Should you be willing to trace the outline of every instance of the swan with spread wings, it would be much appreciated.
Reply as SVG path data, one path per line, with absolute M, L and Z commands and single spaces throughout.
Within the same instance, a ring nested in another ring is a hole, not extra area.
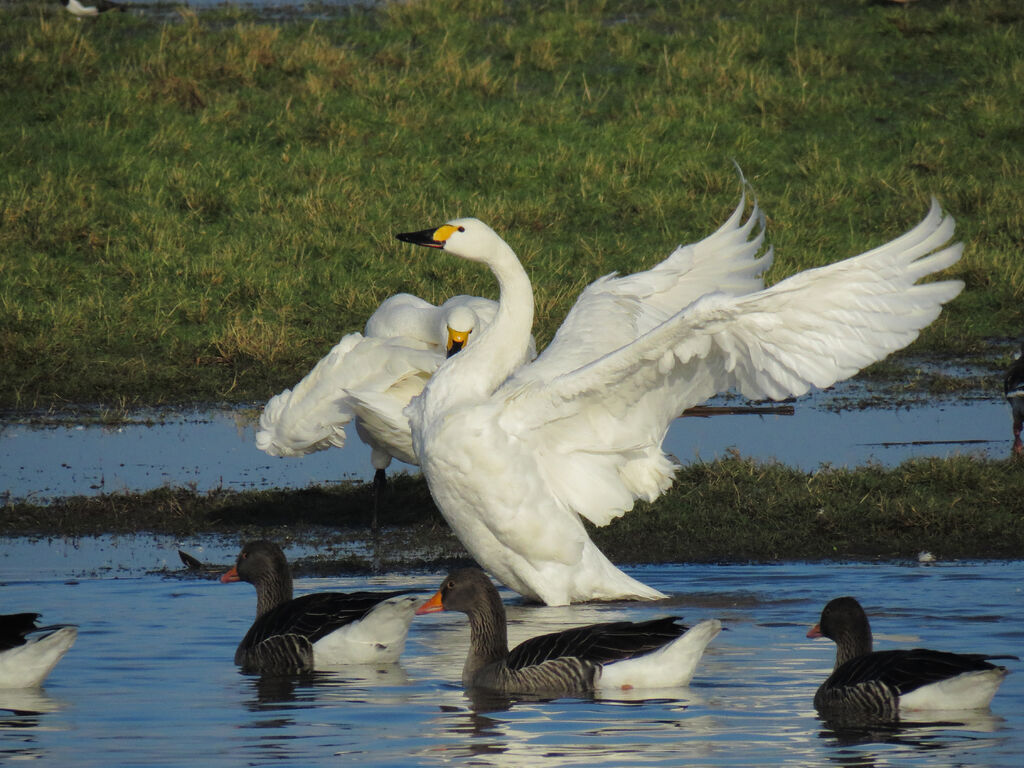
M 657 599 L 664 595 L 617 569 L 590 540 L 581 518 L 603 526 L 631 509 L 637 499 L 654 500 L 671 485 L 676 466 L 660 448 L 669 424 L 684 410 L 730 388 L 750 399 L 781 399 L 832 385 L 911 342 L 964 287 L 955 279 L 921 284 L 917 281 L 957 262 L 963 247 L 949 244 L 955 224 L 934 202 L 924 221 L 903 236 L 859 256 L 792 276 L 767 289 L 761 284 L 763 224 L 757 205 L 744 221 L 744 199 L 727 222 L 705 240 L 678 249 L 651 270 L 623 277 L 605 276 L 586 288 L 549 345 L 532 363 L 522 365 L 535 310 L 531 282 L 511 247 L 489 227 L 476 219 L 456 219 L 440 227 L 397 235 L 400 240 L 437 249 L 490 267 L 500 287 L 499 307 L 493 321 L 471 346 L 441 367 L 407 410 L 415 451 L 435 502 L 472 557 L 500 581 L 528 598 L 555 605 L 599 599 Z

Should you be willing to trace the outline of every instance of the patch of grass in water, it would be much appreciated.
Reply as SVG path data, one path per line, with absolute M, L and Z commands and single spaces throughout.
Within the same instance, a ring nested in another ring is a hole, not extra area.
M 891 469 L 875 466 L 849 470 L 826 467 L 810 474 L 778 464 L 734 458 L 683 467 L 672 490 L 653 504 L 642 504 L 606 528 L 589 527 L 594 540 L 615 563 L 910 558 L 927 549 L 943 559 L 1024 557 L 1024 521 L 1019 500 L 1024 497 L 1024 460 L 992 461 L 961 457 L 910 461 Z M 69 498 L 50 505 L 10 504 L 0 510 L 0 536 L 51 535 L 71 537 L 109 533 L 148 532 L 187 535 L 228 532 L 240 541 L 261 537 L 302 540 L 327 548 L 368 544 L 372 494 L 368 485 L 349 484 L 323 489 L 206 493 L 167 489 L 138 494 Z M 467 555 L 434 506 L 421 478 L 400 474 L 392 481 L 382 516 L 382 561 L 405 567 L 429 567 L 466 560 Z M 371 567 L 370 558 L 346 554 L 342 568 L 359 570 Z

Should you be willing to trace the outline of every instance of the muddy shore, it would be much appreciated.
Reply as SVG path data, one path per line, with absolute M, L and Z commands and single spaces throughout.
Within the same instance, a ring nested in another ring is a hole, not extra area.
M 913 460 L 894 468 L 870 467 L 802 472 L 779 464 L 729 459 L 681 468 L 673 489 L 654 504 L 643 504 L 605 528 L 591 528 L 591 535 L 614 562 L 626 564 L 681 562 L 767 562 L 781 560 L 830 560 L 914 559 L 924 550 L 944 559 L 1024 558 L 1024 461 L 960 458 Z M 178 536 L 219 535 L 242 541 L 261 536 L 348 554 L 314 561 L 317 574 L 433 567 L 468 561 L 467 555 L 433 504 L 422 478 L 399 474 L 388 487 L 377 542 L 371 536 L 372 498 L 369 485 L 359 483 L 299 490 L 201 493 L 183 489 L 161 489 L 139 494 L 116 494 L 61 499 L 47 505 L 9 503 L 0 510 L 0 535 L 7 537 L 83 537 L 146 532 Z

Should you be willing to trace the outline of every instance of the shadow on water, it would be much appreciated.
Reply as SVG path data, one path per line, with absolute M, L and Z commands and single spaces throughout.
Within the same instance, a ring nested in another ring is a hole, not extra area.
M 369 449 L 351 434 L 344 450 L 333 449 L 299 458 L 273 458 L 259 451 L 253 444 L 259 408 L 142 412 L 108 425 L 60 419 L 39 423 L 23 417 L 0 419 L 0 495 L 39 503 L 63 496 L 145 491 L 164 486 L 191 488 L 199 491 L 301 488 L 353 480 L 367 482 L 372 478 Z M 677 419 L 670 428 L 663 447 L 684 463 L 712 460 L 733 454 L 765 461 L 777 461 L 810 472 L 822 466 L 858 466 L 873 461 L 890 467 L 913 457 L 971 454 L 1002 458 L 1010 454 L 1009 410 L 1003 400 L 981 399 L 916 402 L 906 407 L 850 407 L 844 403 L 863 400 L 864 386 L 848 383 L 828 391 L 811 394 L 793 401 L 794 415 L 727 415 Z M 391 471 L 418 471 L 396 462 Z M 730 402 L 722 397 L 711 404 Z

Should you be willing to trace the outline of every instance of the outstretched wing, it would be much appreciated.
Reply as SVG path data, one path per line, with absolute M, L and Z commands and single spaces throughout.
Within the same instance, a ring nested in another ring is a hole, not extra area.
M 954 223 L 934 202 L 928 215 L 917 227 L 899 238 L 862 255 L 793 276 L 766 290 L 739 296 L 712 294 L 700 299 L 627 345 L 583 366 L 546 381 L 523 373 L 506 383 L 497 393 L 507 401 L 501 421 L 506 431 L 534 446 L 545 479 L 568 506 L 601 526 L 631 508 L 635 498 L 653 499 L 670 485 L 674 469 L 659 447 L 670 422 L 686 408 L 700 403 L 717 393 L 733 389 L 750 399 L 780 399 L 831 385 L 910 343 L 964 287 L 960 280 L 916 284 L 919 279 L 955 264 L 962 252 L 961 244 L 944 247 L 953 234 Z
M 376 338 L 354 333 L 345 336 L 293 389 L 287 389 L 270 399 L 264 409 L 256 437 L 256 446 L 274 456 L 299 456 L 331 447 L 343 447 L 346 439 L 345 427 L 355 414 L 345 395 L 346 389 L 382 393 L 411 376 L 423 372 L 428 378 L 444 358 L 443 351 L 432 349 L 410 337 Z
M 580 295 L 551 342 L 532 365 L 521 369 L 513 375 L 513 386 L 551 380 L 587 364 L 635 340 L 702 296 L 712 292 L 740 295 L 763 289 L 762 275 L 772 264 L 772 249 L 758 258 L 764 239 L 764 218 L 756 203 L 745 222 L 746 192 L 726 222 L 713 234 L 696 243 L 678 246 L 665 260 L 649 270 L 625 276 L 608 275 L 591 283 Z

